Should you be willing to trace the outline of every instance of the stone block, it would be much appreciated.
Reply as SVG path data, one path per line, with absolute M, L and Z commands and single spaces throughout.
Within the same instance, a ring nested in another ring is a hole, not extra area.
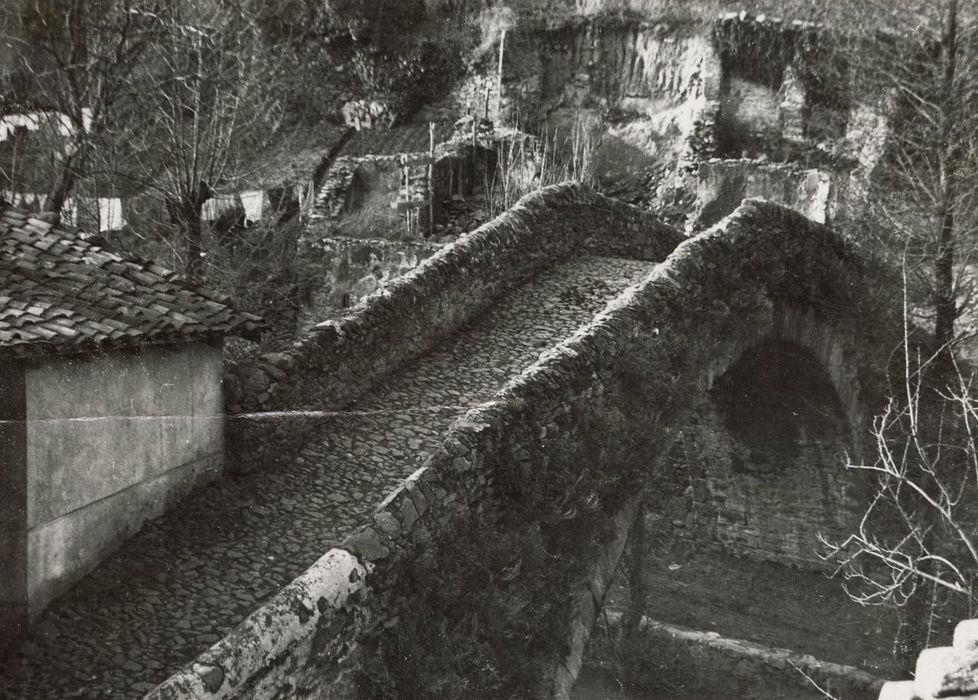
M 220 689 L 226 676 L 220 667 L 210 664 L 194 663 L 192 668 L 194 673 L 200 678 L 203 685 L 206 690 L 211 693 L 217 693 Z
M 395 538 L 401 534 L 401 523 L 388 510 L 381 510 L 375 514 L 374 519 L 379 528 L 390 537 Z
M 938 697 L 957 697 L 978 693 L 978 650 L 970 649 L 959 649 L 952 647 L 938 647 L 923 650 L 918 658 L 914 683 L 914 691 L 923 698 Z
M 417 521 L 419 516 L 418 512 L 414 504 L 407 491 L 405 491 L 399 505 L 400 520 L 405 532 L 409 532 Z
M 344 547 L 356 556 L 367 561 L 375 561 L 387 558 L 390 554 L 389 548 L 383 544 L 377 532 L 372 527 L 365 527 L 347 538 L 344 542 Z
M 978 620 L 974 619 L 960 621 L 955 627 L 952 645 L 958 649 L 974 649 L 978 648 Z
M 919 700 L 914 691 L 914 687 L 913 681 L 901 681 L 899 682 L 889 682 L 885 683 L 879 693 L 878 700 Z
M 424 514 L 428 509 L 428 502 L 419 482 L 415 481 L 408 481 L 406 488 L 413 502 L 419 517 L 424 515 Z

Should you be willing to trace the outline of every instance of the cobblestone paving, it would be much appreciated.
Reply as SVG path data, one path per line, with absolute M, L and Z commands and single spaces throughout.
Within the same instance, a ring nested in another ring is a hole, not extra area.
M 388 492 L 418 467 L 455 417 L 493 395 L 509 379 L 599 311 L 607 301 L 651 270 L 653 263 L 607 258 L 583 258 L 559 265 L 510 293 L 474 324 L 385 380 L 346 413 L 334 417 L 324 439 L 304 447 L 300 458 L 286 469 L 226 479 L 206 488 L 141 531 L 50 609 L 18 654 L 0 662 L 0 697 L 40 699 L 67 697 L 138 697 L 213 643 L 306 568 L 370 514 Z

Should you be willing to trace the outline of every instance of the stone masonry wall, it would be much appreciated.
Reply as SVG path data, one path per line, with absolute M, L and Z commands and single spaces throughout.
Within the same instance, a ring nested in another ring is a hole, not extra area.
M 297 441 L 297 431 L 313 430 L 319 423 L 315 414 L 284 415 L 280 412 L 295 409 L 340 410 L 377 379 L 388 374 L 405 361 L 421 355 L 491 303 L 495 297 L 533 275 L 538 270 L 571 254 L 588 252 L 645 259 L 661 259 L 682 239 L 679 233 L 657 221 L 652 215 L 595 193 L 577 184 L 551 186 L 522 198 L 513 209 L 438 251 L 417 267 L 369 297 L 344 317 L 319 323 L 289 351 L 264 355 L 253 363 L 228 366 L 225 377 L 226 407 L 230 414 L 253 413 L 242 418 L 228 420 L 228 444 L 233 452 L 227 462 L 239 469 L 288 458 Z M 609 221 L 620 222 L 609 228 Z
M 730 425 L 730 417 L 718 403 L 715 388 L 680 434 L 678 443 L 662 470 L 649 506 L 649 525 L 655 537 L 671 541 L 676 538 L 699 547 L 720 548 L 756 560 L 773 560 L 805 568 L 832 568 L 818 556 L 820 535 L 839 542 L 853 530 L 865 506 L 869 480 L 865 474 L 845 469 L 843 456 L 849 447 L 849 433 L 840 409 L 820 400 L 812 407 L 805 388 L 789 384 L 782 389 L 773 389 L 770 398 L 780 404 L 771 411 L 762 398 L 740 383 L 736 390 L 739 395 L 750 394 L 750 400 L 733 409 L 735 418 L 750 418 L 753 432 L 767 431 L 771 434 L 752 436 Z M 762 374 L 753 378 L 767 390 L 772 390 Z M 769 368 L 777 368 L 779 358 L 766 356 Z M 786 394 L 795 400 L 784 401 Z M 827 415 L 831 420 L 816 420 Z
M 301 308 L 298 323 L 300 336 L 308 332 L 316 324 L 326 319 L 347 313 L 347 307 L 356 305 L 364 298 L 385 287 L 435 253 L 440 248 L 440 244 L 409 241 L 392 241 L 377 239 L 331 237 L 316 240 L 316 282 L 311 284 L 308 298 Z M 306 261 L 311 262 L 312 253 L 308 253 Z
M 277 694 L 348 697 L 354 692 L 350 670 L 357 666 L 356 637 L 369 625 L 399 623 L 388 618 L 394 602 L 411 591 L 393 589 L 400 570 L 439 538 L 450 538 L 460 523 L 480 513 L 500 511 L 522 486 L 511 470 L 544 468 L 552 451 L 595 440 L 582 426 L 616 411 L 642 417 L 632 426 L 648 440 L 650 465 L 670 445 L 669 429 L 748 346 L 795 323 L 798 341 L 811 345 L 799 320 L 812 314 L 781 314 L 771 300 L 818 309 L 862 342 L 837 344 L 823 361 L 836 365 L 835 376 L 849 383 L 842 402 L 871 400 L 876 370 L 864 359 L 882 339 L 873 335 L 868 320 L 886 314 L 868 292 L 881 278 L 852 245 L 798 215 L 767 203 L 749 202 L 717 228 L 684 243 L 641 284 L 629 289 L 571 338 L 545 354 L 499 392 L 494 400 L 471 410 L 450 429 L 441 448 L 379 506 L 372 522 L 351 535 L 342 545 L 345 552 L 326 555 L 344 558 L 349 576 L 332 578 L 331 595 L 313 594 L 303 606 L 279 596 L 182 673 L 147 696 L 155 699 L 260 697 L 252 688 L 262 685 L 261 698 Z M 569 645 L 585 643 L 598 605 L 583 612 L 580 606 L 568 611 Z M 588 193 L 566 189 L 544 194 L 566 207 L 574 196 L 595 203 Z M 358 579 L 360 567 L 367 572 L 366 587 L 353 598 L 346 582 Z M 443 250 L 419 269 L 419 273 L 452 260 Z M 530 220 L 533 202 L 525 203 L 513 214 Z M 617 229 L 616 220 L 606 213 L 602 230 Z M 622 436 L 610 431 L 603 440 L 611 445 Z M 472 247 L 480 237 L 471 234 L 462 242 Z M 285 672 L 287 668 L 302 668 L 299 677 Z M 535 222 L 549 221 L 537 211 Z M 828 349 L 812 349 L 821 358 Z M 645 236 L 637 225 L 632 233 Z
M 862 346 L 842 339 L 839 333 L 860 334 L 870 329 L 865 319 L 885 317 L 893 322 L 896 311 L 883 299 L 873 297 L 864 283 L 894 281 L 880 269 L 860 261 L 855 248 L 804 219 L 766 203 L 749 202 L 716 228 L 680 246 L 646 283 L 627 292 L 607 314 L 621 320 L 626 309 L 636 309 L 631 303 L 641 299 L 653 336 L 639 334 L 624 354 L 636 353 L 652 359 L 650 365 L 662 368 L 656 390 L 644 397 L 650 411 L 646 432 L 658 435 L 659 449 L 649 451 L 650 469 L 671 445 L 672 425 L 682 424 L 684 412 L 670 405 L 662 383 L 674 383 L 684 374 L 694 374 L 674 390 L 690 397 L 703 394 L 746 348 L 765 337 L 788 340 L 808 349 L 826 366 L 845 409 L 855 442 L 859 426 L 865 424 L 867 406 L 876 406 L 880 384 L 879 368 L 867 363 L 866 347 L 888 346 L 894 339 L 865 332 Z M 581 656 L 605 590 L 598 573 L 615 562 L 598 563 L 581 585 L 568 618 L 568 657 L 555 675 L 554 697 L 565 698 L 580 665 Z M 786 294 L 785 280 L 793 280 L 790 297 L 775 304 L 773 309 L 740 296 L 758 283 L 767 288 L 762 296 Z M 804 300 L 807 305 L 820 302 L 831 308 L 845 308 L 850 318 L 820 319 L 819 311 L 784 308 Z M 690 322 L 690 318 L 706 311 L 711 291 L 728 304 L 708 321 Z M 669 348 L 668 337 L 672 331 L 696 336 L 694 345 Z M 679 320 L 667 312 L 670 297 L 686 316 Z M 780 230 L 788 240 L 765 239 L 764 231 Z M 588 340 L 586 331 L 565 344 L 581 355 L 575 340 Z M 679 353 L 695 351 L 695 357 L 687 356 L 685 369 Z M 601 339 L 616 337 L 602 327 Z M 640 389 L 633 384 L 620 400 Z M 591 327 L 597 329 L 605 319 L 599 316 Z M 731 315 L 739 319 L 734 325 L 725 326 Z M 832 332 L 826 326 L 841 322 Z M 611 550 L 605 549 L 600 557 L 608 556 Z M 839 292 L 849 300 L 842 303 Z M 743 238 L 754 238 L 750 245 Z
M 711 159 L 700 162 L 690 187 L 696 191 L 696 201 L 687 219 L 687 230 L 692 231 L 705 230 L 737 208 L 745 197 L 759 197 L 792 208 L 818 223 L 831 223 L 844 205 L 846 177 L 818 169 L 806 169 L 791 164 L 769 163 L 744 159 Z

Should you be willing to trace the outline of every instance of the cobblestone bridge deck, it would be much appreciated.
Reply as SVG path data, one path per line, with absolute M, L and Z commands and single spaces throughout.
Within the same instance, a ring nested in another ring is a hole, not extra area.
M 367 518 L 386 494 L 418 467 L 456 417 L 492 396 L 505 382 L 593 316 L 614 296 L 650 271 L 654 263 L 591 257 L 560 264 L 504 297 L 476 323 L 379 384 L 346 413 L 336 415 L 321 440 L 303 447 L 300 459 L 286 469 L 229 478 L 208 487 L 145 528 L 50 609 L 16 656 L 0 661 L 0 698 L 75 698 L 138 697 L 217 640 Z

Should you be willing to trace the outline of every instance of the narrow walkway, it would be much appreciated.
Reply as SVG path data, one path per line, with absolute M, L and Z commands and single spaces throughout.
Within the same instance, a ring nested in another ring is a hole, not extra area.
M 179 507 L 150 524 L 50 609 L 17 654 L 0 662 L 0 697 L 29 699 L 139 697 L 221 637 L 373 513 L 382 498 L 420 465 L 454 419 L 496 393 L 508 380 L 587 321 L 613 297 L 651 271 L 654 263 L 606 258 L 582 258 L 556 266 L 505 297 L 471 326 L 378 385 L 346 413 L 336 416 L 321 442 L 305 446 L 300 459 L 285 469 L 226 479 L 204 489 Z

